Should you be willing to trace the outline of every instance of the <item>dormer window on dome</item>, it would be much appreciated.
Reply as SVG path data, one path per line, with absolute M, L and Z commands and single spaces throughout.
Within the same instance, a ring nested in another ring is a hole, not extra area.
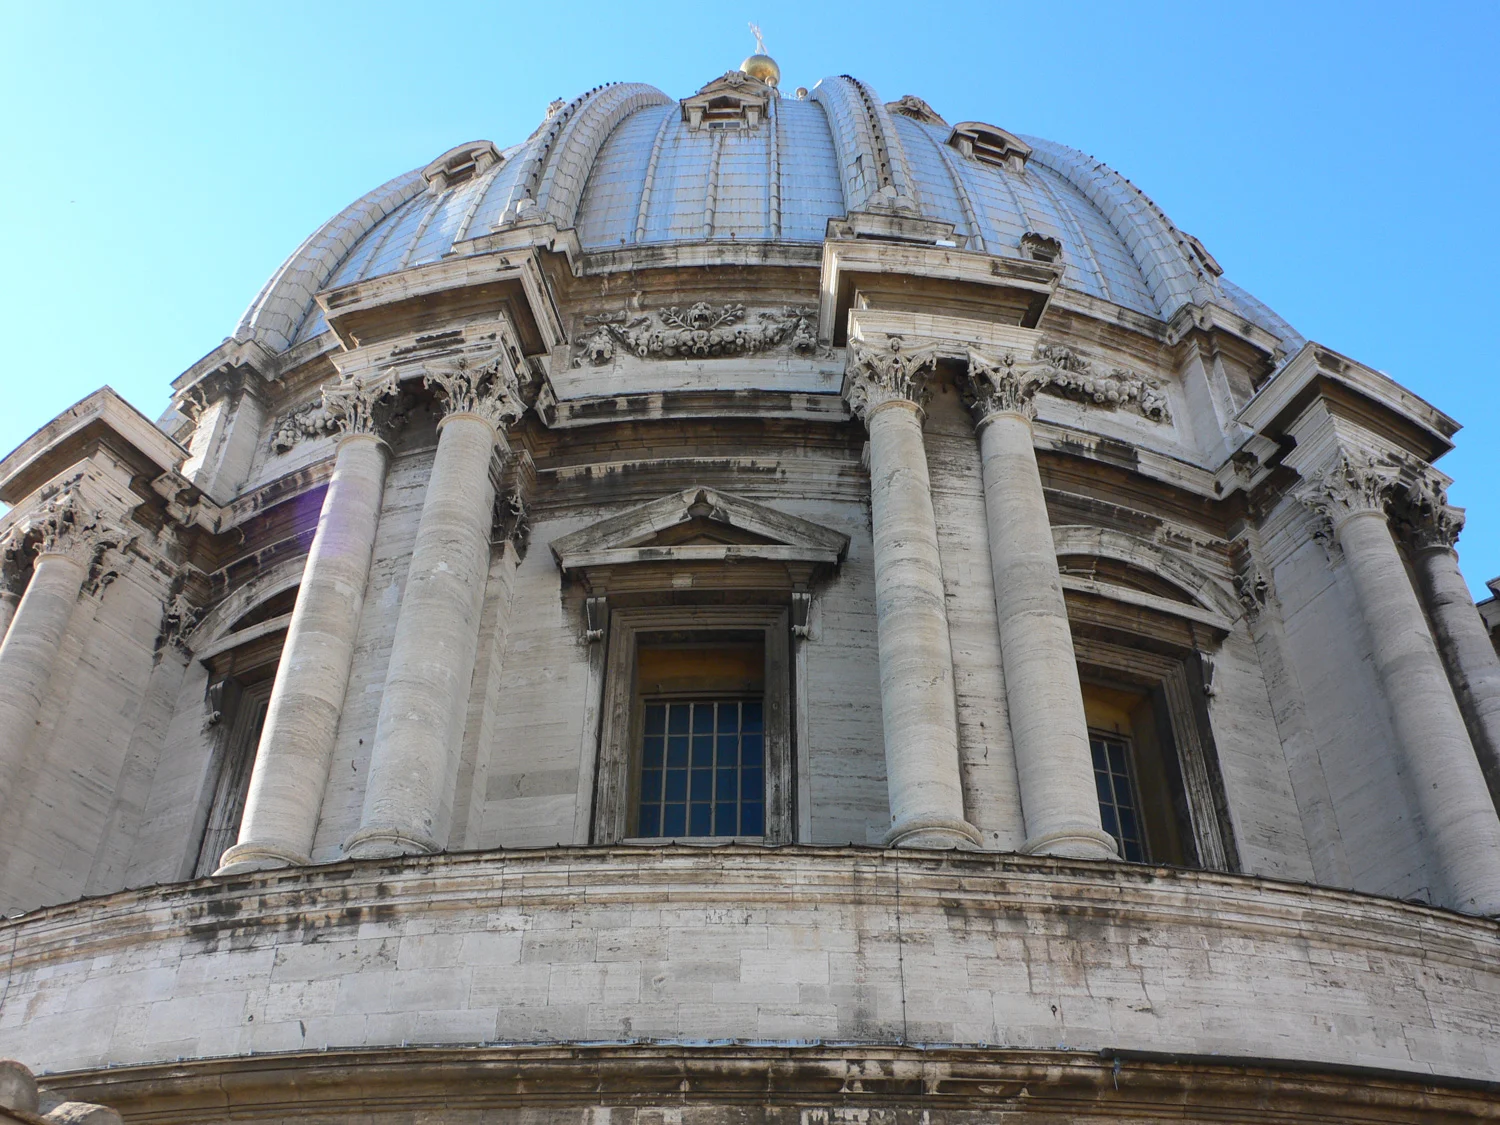
M 1025 164 L 1031 153 L 1031 147 L 1006 130 L 980 122 L 962 122 L 954 127 L 947 143 L 968 157 L 1018 173 L 1023 171 Z
M 487 140 L 478 140 L 465 143 L 448 150 L 424 168 L 422 174 L 428 185 L 428 190 L 434 194 L 440 193 L 474 178 L 502 160 L 501 154 L 493 143 Z
M 1020 238 L 1020 247 L 1024 257 L 1030 260 L 1050 264 L 1056 263 L 1061 259 L 1062 249 L 1060 241 L 1053 237 L 1030 230 Z
M 691 129 L 754 129 L 765 119 L 771 98 L 775 96 L 773 88 L 766 83 L 740 71 L 731 71 L 709 83 L 696 94 L 681 101 L 682 116 Z

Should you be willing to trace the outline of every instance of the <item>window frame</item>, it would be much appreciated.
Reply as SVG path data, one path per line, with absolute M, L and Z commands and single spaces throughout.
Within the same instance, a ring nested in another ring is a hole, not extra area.
M 674 838 L 630 836 L 638 793 L 640 738 L 644 711 L 636 671 L 636 657 L 643 634 L 760 633 L 763 637 L 765 668 L 763 695 L 765 774 L 765 835 L 760 837 L 680 837 L 675 839 L 750 842 L 776 844 L 791 842 L 796 821 L 792 713 L 790 619 L 789 606 L 649 606 L 612 608 L 609 613 L 591 839 L 594 844 L 665 845 Z
M 1155 862 L 1154 849 L 1144 805 L 1145 800 L 1139 777 L 1135 740 L 1131 736 L 1097 727 L 1088 727 L 1088 735 L 1091 742 L 1096 739 L 1106 743 L 1117 743 L 1124 747 L 1127 780 L 1130 787 L 1133 804 L 1132 812 L 1136 820 L 1138 840 L 1142 851 L 1142 859 L 1132 860 L 1124 855 L 1122 836 L 1115 836 L 1116 843 L 1121 846 L 1120 858 L 1128 862 L 1151 864 Z M 1118 801 L 1115 807 L 1118 826 Z

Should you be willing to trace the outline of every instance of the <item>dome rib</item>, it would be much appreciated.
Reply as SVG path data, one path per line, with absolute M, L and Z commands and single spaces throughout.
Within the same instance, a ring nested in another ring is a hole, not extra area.
M 279 353 L 291 345 L 312 304 L 314 295 L 323 288 L 361 239 L 397 209 L 416 196 L 426 185 L 419 168 L 397 177 L 370 192 L 326 222 L 288 257 L 246 310 L 234 332 L 234 339 L 254 340 Z
M 640 109 L 673 104 L 675 100 L 649 84 L 624 83 L 607 87 L 592 98 L 570 119 L 554 148 L 543 178 L 537 202 L 544 215 L 561 228 L 573 227 L 584 187 L 599 151 L 612 133 L 627 116 Z
M 1128 248 L 1149 289 L 1162 318 L 1169 319 L 1183 306 L 1223 299 L 1215 286 L 1207 280 L 1183 245 L 1180 233 L 1164 214 L 1142 191 L 1112 168 L 1078 150 L 1038 138 L 1026 137 L 1025 141 L 1034 147 L 1031 159 L 1059 175 L 1092 203 Z

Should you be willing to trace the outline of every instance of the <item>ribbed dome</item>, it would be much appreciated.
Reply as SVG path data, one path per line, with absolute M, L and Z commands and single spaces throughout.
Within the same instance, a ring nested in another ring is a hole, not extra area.
M 821 81 L 806 101 L 771 96 L 764 119 L 745 129 L 694 128 L 679 102 L 645 84 L 602 86 L 553 109 L 531 137 L 451 187 L 429 167 L 394 179 L 337 215 L 292 255 L 248 309 L 234 335 L 280 350 L 324 332 L 326 326 L 313 298 L 316 292 L 439 260 L 463 242 L 511 224 L 543 219 L 575 232 L 585 252 L 644 244 L 763 241 L 815 244 L 823 240 L 828 222 L 852 211 L 886 208 L 953 225 L 957 245 L 1001 257 L 1025 257 L 1030 242 L 1054 248 L 1067 288 L 1165 321 L 1185 305 L 1213 303 L 1232 310 L 1281 338 L 1287 352 L 1299 348 L 1302 339 L 1269 309 L 1221 277 L 1210 256 L 1125 178 L 1082 152 L 1046 141 L 1000 133 L 1028 151 L 1024 159 L 997 160 L 979 144 L 964 144 L 965 124 L 951 127 L 916 97 L 885 105 L 868 85 L 844 76 Z

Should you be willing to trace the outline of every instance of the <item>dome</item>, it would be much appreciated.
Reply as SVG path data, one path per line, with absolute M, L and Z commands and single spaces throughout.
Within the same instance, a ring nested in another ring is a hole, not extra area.
M 288 259 L 247 310 L 234 335 L 280 351 L 327 329 L 313 296 L 317 291 L 375 278 L 465 252 L 465 243 L 501 228 L 540 221 L 574 232 L 583 253 L 685 243 L 818 245 L 831 221 L 856 211 L 885 209 L 951 226 L 956 247 L 1006 258 L 1039 258 L 1062 266 L 1061 287 L 1165 322 L 1186 305 L 1219 304 L 1279 338 L 1287 355 L 1304 341 L 1273 312 L 1221 276 L 1217 263 L 1196 239 L 1178 229 L 1147 196 L 1111 168 L 1075 149 L 969 120 L 952 126 L 917 96 L 885 104 L 869 84 L 847 76 L 824 78 L 805 100 L 785 98 L 754 76 L 734 70 L 681 103 L 647 84 L 611 83 L 554 106 L 529 139 L 499 151 L 486 141 L 460 146 L 427 166 L 391 180 L 332 218 Z M 491 154 L 448 173 L 446 167 L 480 149 Z

